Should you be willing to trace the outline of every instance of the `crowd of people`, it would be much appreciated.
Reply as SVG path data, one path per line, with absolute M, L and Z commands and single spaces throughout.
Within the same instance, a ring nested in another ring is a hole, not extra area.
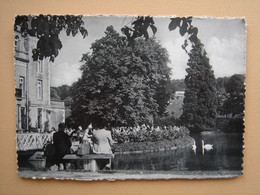
M 83 130 L 80 125 L 77 130 L 67 129 L 65 123 L 60 123 L 58 127 L 58 131 L 53 133 L 52 139 L 50 141 L 46 146 L 45 149 L 46 163 L 46 167 L 49 168 L 54 165 L 57 165 L 60 170 L 66 169 L 66 165 L 64 164 L 63 157 L 67 154 L 74 153 L 80 156 L 92 153 L 95 154 L 112 154 L 112 150 L 113 140 L 111 135 L 111 131 L 108 130 L 103 127 L 100 127 L 94 130 L 93 129 L 91 124 L 87 129 Z M 111 164 L 107 163 L 104 168 L 111 169 Z M 76 147 L 73 147 L 73 143 L 76 143 Z
M 154 127 L 152 126 L 146 125 L 131 127 L 112 127 L 114 128 L 99 127 L 93 128 L 91 124 L 84 130 L 80 125 L 77 129 L 67 128 L 64 123 L 60 123 L 57 133 L 53 128 L 51 133 L 53 134 L 51 142 L 45 149 L 47 158 L 46 161 L 46 167 L 52 166 L 54 163 L 60 167 L 63 165 L 64 169 L 65 167 L 62 160 L 65 155 L 71 153 L 81 156 L 88 154 L 113 154 L 113 143 L 140 142 L 151 142 L 167 140 L 172 140 L 180 138 L 189 135 L 189 130 L 183 126 L 179 127 L 175 126 L 158 126 Z M 107 164 L 106 167 L 111 168 L 109 164 Z

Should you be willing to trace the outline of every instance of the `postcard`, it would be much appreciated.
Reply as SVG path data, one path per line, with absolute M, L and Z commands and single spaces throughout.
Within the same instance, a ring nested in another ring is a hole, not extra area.
M 246 29 L 245 18 L 231 18 L 160 16 L 102 15 L 89 16 L 77 15 L 16 15 L 14 25 L 14 51 L 16 114 L 16 140 L 18 176 L 28 178 L 46 178 L 84 180 L 165 179 L 181 179 L 229 178 L 243 175 L 243 145 L 246 59 Z

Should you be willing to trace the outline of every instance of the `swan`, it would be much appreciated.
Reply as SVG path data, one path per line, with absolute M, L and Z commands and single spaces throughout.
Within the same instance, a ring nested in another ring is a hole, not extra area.
M 194 142 L 192 146 L 192 149 L 196 155 L 196 148 L 197 148 L 195 140 L 194 141 Z
M 213 149 L 213 144 L 208 144 L 204 145 L 204 140 L 202 140 L 202 152 L 204 156 L 204 150 L 209 151 Z

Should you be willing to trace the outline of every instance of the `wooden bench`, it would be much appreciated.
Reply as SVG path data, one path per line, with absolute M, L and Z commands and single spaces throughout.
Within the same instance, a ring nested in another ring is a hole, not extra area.
M 63 157 L 63 161 L 66 163 L 71 163 L 75 165 L 75 166 L 79 166 L 80 163 L 83 163 L 84 170 L 89 170 L 87 171 L 95 172 L 102 169 L 101 166 L 101 162 L 105 160 L 109 160 L 108 161 L 111 166 L 112 158 L 115 156 L 112 154 L 90 154 L 82 156 L 78 156 L 74 154 L 68 154 Z

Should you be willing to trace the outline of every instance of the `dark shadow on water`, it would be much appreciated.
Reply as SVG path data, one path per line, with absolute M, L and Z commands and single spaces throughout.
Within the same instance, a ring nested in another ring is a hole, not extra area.
M 166 171 L 212 171 L 231 170 L 235 170 L 242 171 L 242 159 L 243 155 L 242 150 L 242 142 L 243 138 L 241 133 L 199 133 L 190 135 L 196 140 L 196 153 L 190 148 L 173 150 L 169 151 L 149 153 L 137 154 L 131 154 L 115 155 L 115 169 L 120 170 L 143 170 Z M 204 140 L 205 144 L 213 144 L 213 150 L 208 151 L 204 150 L 204 156 L 202 153 L 202 140 Z

